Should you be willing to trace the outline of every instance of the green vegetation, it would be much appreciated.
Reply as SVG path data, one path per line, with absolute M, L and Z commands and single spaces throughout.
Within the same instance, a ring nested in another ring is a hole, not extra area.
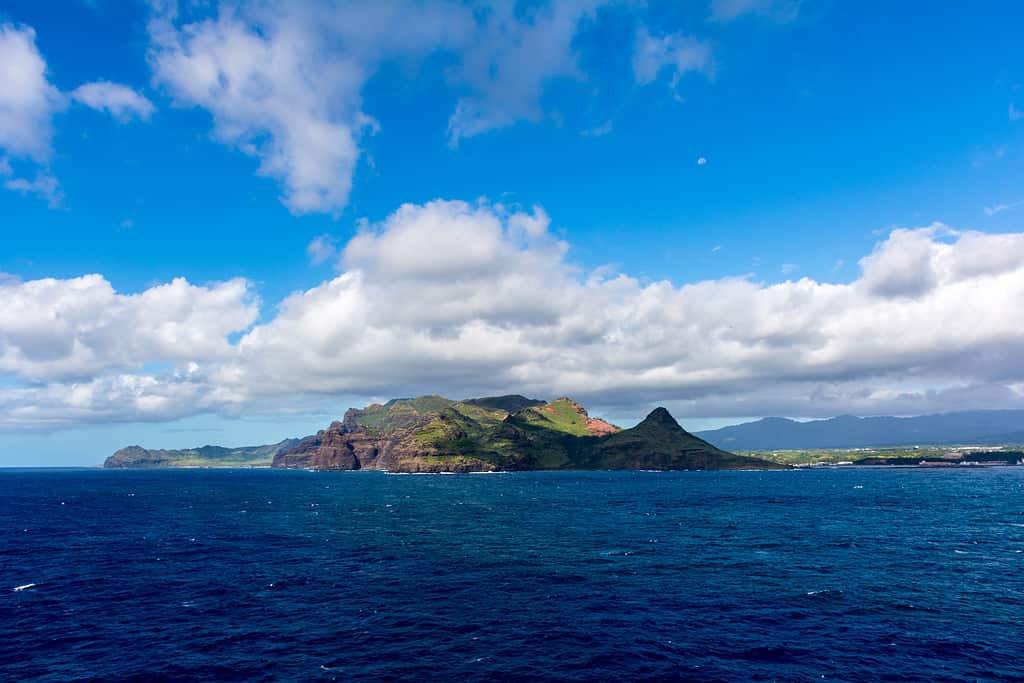
M 476 406 L 490 410 L 497 411 L 502 411 L 508 413 L 516 412 L 530 406 L 543 405 L 545 402 L 535 399 L 531 399 L 518 395 L 503 395 L 505 396 L 490 397 L 475 399 L 466 399 L 460 403 L 469 406 Z
M 549 403 L 537 406 L 528 407 L 517 414 L 518 424 L 526 428 L 536 428 L 552 430 L 562 433 L 582 437 L 590 434 L 587 427 L 588 421 L 587 414 L 580 405 L 569 399 L 563 397 Z
M 742 451 L 743 454 L 787 465 L 835 465 L 840 463 L 869 464 L 916 464 L 922 461 L 959 460 L 997 460 L 1006 459 L 1014 461 L 1020 458 L 1021 448 L 1012 446 L 995 448 L 988 446 L 976 446 L 972 447 L 931 445 L 925 446 L 870 448 L 783 450 L 759 451 Z
M 398 399 L 392 400 L 385 404 L 373 404 L 360 411 L 355 411 L 359 424 L 369 429 L 387 433 L 411 427 L 419 422 L 423 416 L 437 412 L 444 408 L 451 406 L 454 402 L 437 395 L 431 395 L 416 398 Z

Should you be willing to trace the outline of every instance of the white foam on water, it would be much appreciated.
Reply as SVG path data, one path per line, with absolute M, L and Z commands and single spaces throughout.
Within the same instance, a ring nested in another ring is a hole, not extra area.
M 11 590 L 15 592 L 20 592 L 26 590 L 36 587 L 38 585 L 35 583 L 30 583 L 18 586 L 16 586 Z

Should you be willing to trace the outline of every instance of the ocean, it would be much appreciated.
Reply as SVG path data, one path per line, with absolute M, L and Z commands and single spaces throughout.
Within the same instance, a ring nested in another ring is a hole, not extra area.
M 523 680 L 865 681 L 1024 680 L 1024 467 L 963 470 L 843 469 L 770 472 L 554 472 L 429 476 L 260 470 L 0 470 L 0 680 L 13 681 Z

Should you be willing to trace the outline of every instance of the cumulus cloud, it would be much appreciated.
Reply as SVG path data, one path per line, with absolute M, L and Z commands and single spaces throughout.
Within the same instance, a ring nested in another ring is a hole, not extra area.
M 164 421 L 208 411 L 231 414 L 242 398 L 221 387 L 210 386 L 196 363 L 189 363 L 180 368 L 157 374 L 123 374 L 106 375 L 75 383 L 55 382 L 0 390 L 0 429 L 49 431 L 93 423 Z
M 98 81 L 81 85 L 70 93 L 71 99 L 90 108 L 107 113 L 121 121 L 128 121 L 135 117 L 147 121 L 155 110 L 154 105 L 145 97 L 129 87 L 107 81 Z
M 682 284 L 644 280 L 606 269 L 586 272 L 572 266 L 567 244 L 553 236 L 550 218 L 540 209 L 440 200 L 421 205 L 405 205 L 378 223 L 366 223 L 341 250 L 337 277 L 288 296 L 260 323 L 249 285 L 239 280 L 200 288 L 180 280 L 134 295 L 119 294 L 101 277 L 4 283 L 0 330 L 0 371 L 14 379 L 0 390 L 0 421 L 10 428 L 118 419 L 161 419 L 206 411 L 234 412 L 289 408 L 317 396 L 393 396 L 435 391 L 455 396 L 515 391 L 538 396 L 572 395 L 617 415 L 664 402 L 681 415 L 722 416 L 772 414 L 909 413 L 966 408 L 1024 407 L 1024 331 L 1019 324 L 1024 298 L 1024 233 L 994 234 L 956 231 L 944 225 L 894 230 L 860 261 L 860 276 L 843 285 L 803 278 L 772 284 L 740 276 Z
M 49 164 L 53 156 L 54 116 L 65 108 L 69 98 L 49 81 L 46 62 L 36 46 L 36 34 L 32 27 L 0 24 L 0 116 L 0 176 L 6 176 L 4 187 L 21 193 L 39 196 L 53 206 L 59 206 L 62 198 L 57 179 L 50 171 Z M 133 113 L 147 119 L 153 108 L 150 102 L 125 86 L 107 82 L 97 82 L 80 86 L 70 94 L 70 98 L 93 108 L 106 110 L 120 119 Z M 17 173 L 12 160 L 22 167 Z
M 40 196 L 53 206 L 59 205 L 61 197 L 56 179 L 48 172 L 48 164 L 52 156 L 53 115 L 65 106 L 64 96 L 48 81 L 46 64 L 36 46 L 33 28 L 2 24 L 0 28 L 0 83 L 4 84 L 0 91 L 0 152 L 4 155 L 0 160 L 0 176 L 5 176 L 4 187 L 21 193 Z M 31 178 L 15 173 L 11 158 L 24 161 Z
M 131 295 L 119 294 L 101 275 L 88 275 L 76 278 L 0 282 L 0 371 L 31 382 L 89 379 L 114 370 L 139 368 L 148 363 L 180 363 L 229 359 L 234 350 L 227 340 L 227 335 L 246 329 L 258 316 L 258 302 L 246 280 L 237 279 L 205 287 L 193 285 L 181 278 Z
M 661 73 L 666 72 L 670 74 L 670 88 L 675 92 L 681 79 L 688 73 L 693 73 L 711 76 L 713 72 L 713 55 L 710 43 L 685 34 L 670 34 L 662 36 L 653 36 L 644 26 L 637 30 L 633 58 L 633 69 L 636 82 L 642 86 L 655 82 Z
M 215 18 L 177 28 L 167 18 L 153 21 L 154 46 L 150 57 L 156 80 L 166 86 L 179 104 L 203 107 L 213 115 L 216 138 L 260 159 L 259 172 L 283 182 L 283 202 L 296 214 L 318 211 L 336 212 L 346 205 L 358 154 L 358 137 L 372 126 L 372 121 L 361 111 L 359 91 L 367 75 L 357 60 L 330 53 L 302 18 L 287 16 L 259 22 L 258 17 L 244 17 L 237 11 L 226 8 Z
M 0 27 L 0 82 L 5 84 L 0 90 L 0 146 L 8 155 L 27 158 L 40 163 L 48 162 L 52 154 L 52 115 L 63 106 L 63 95 L 47 80 L 46 65 L 35 44 L 35 30 L 3 23 Z

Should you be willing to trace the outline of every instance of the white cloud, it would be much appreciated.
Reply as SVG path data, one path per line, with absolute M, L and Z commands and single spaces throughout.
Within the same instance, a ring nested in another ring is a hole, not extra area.
M 62 197 L 57 179 L 50 170 L 49 163 L 53 156 L 54 116 L 66 107 L 68 97 L 48 80 L 46 62 L 36 46 L 36 33 L 31 27 L 0 23 L 0 109 L 0 175 L 9 178 L 2 183 L 7 189 L 44 198 L 53 208 L 60 205 Z M 98 82 L 81 86 L 70 94 L 71 98 L 93 108 L 104 109 L 122 119 L 132 111 L 146 119 L 153 109 L 151 103 L 127 87 L 107 82 Z M 18 162 L 20 168 L 16 171 L 11 160 Z
M 702 166 L 707 164 L 707 159 L 702 156 L 697 159 L 697 165 Z
M 151 59 L 156 79 L 166 86 L 180 104 L 204 107 L 213 114 L 216 138 L 260 159 L 260 173 L 281 180 L 284 190 L 282 200 L 294 213 L 337 212 L 346 205 L 358 156 L 357 138 L 373 124 L 361 110 L 359 91 L 367 75 L 357 60 L 330 54 L 303 21 L 288 17 L 260 25 L 227 8 L 216 18 L 178 28 L 163 18 L 153 23 L 154 44 Z
M 545 115 L 541 102 L 545 88 L 557 78 L 582 78 L 572 43 L 582 24 L 604 0 L 581 0 L 525 4 L 498 2 L 469 5 L 448 0 L 430 3 L 406 0 L 384 3 L 287 2 L 271 1 L 254 4 L 221 6 L 216 16 L 187 23 L 172 13 L 158 14 L 150 26 L 150 60 L 156 81 L 165 87 L 180 105 L 202 107 L 213 116 L 215 138 L 259 160 L 259 172 L 282 183 L 284 203 L 293 213 L 338 213 L 346 206 L 366 134 L 377 130 L 377 123 L 363 111 L 362 88 L 386 61 L 416 65 L 432 54 L 443 53 L 452 59 L 445 72 L 448 82 L 460 95 L 448 124 L 449 144 L 522 121 L 538 121 Z
M 1018 110 L 1013 102 L 1010 102 L 1008 110 L 1008 116 L 1010 121 L 1024 120 L 1024 111 Z
M 928 293 L 938 282 L 938 274 L 933 267 L 934 250 L 936 246 L 934 239 L 941 226 L 934 226 L 921 230 L 895 229 L 886 241 L 878 245 L 872 254 L 861 259 L 860 264 L 864 274 L 862 282 L 870 292 L 886 297 L 915 297 Z
M 46 200 L 51 209 L 58 207 L 62 204 L 63 196 L 56 178 L 47 172 L 41 170 L 30 180 L 23 177 L 16 177 L 5 180 L 3 185 L 6 189 L 18 192 L 24 195 L 34 195 Z
M 342 248 L 337 277 L 285 298 L 270 318 L 253 326 L 257 312 L 248 286 L 241 280 L 198 288 L 181 280 L 134 295 L 120 295 L 101 277 L 4 283 L 0 331 L 0 371 L 13 378 L 0 391 L 0 421 L 10 428 L 104 420 L 161 419 L 207 411 L 234 412 L 290 409 L 316 396 L 392 396 L 434 391 L 456 396 L 515 391 L 538 396 L 573 395 L 597 406 L 634 410 L 664 402 L 684 416 L 913 412 L 983 407 L 1024 407 L 1024 335 L 1019 314 L 1024 295 L 1024 235 L 959 232 L 942 225 L 892 231 L 860 264 L 861 274 L 849 284 L 835 284 L 803 278 L 768 285 L 742 276 L 677 285 L 666 281 L 648 282 L 604 269 L 581 273 L 567 258 L 568 245 L 552 236 L 549 218 L 537 208 L 528 212 L 496 204 L 437 201 L 422 205 L 405 205 L 379 223 L 366 225 Z
M 0 282 L 0 371 L 32 382 L 91 378 L 113 370 L 134 369 L 149 363 L 185 363 L 193 361 L 227 360 L 234 352 L 226 336 L 246 329 L 258 316 L 258 303 L 245 280 L 237 279 L 205 287 L 192 285 L 180 278 L 133 295 L 118 294 L 101 275 L 88 275 L 77 278 Z
M 782 275 L 787 277 L 799 270 L 799 266 L 797 264 L 789 263 L 785 263 L 780 267 L 780 271 Z
M 602 2 L 591 0 L 561 0 L 556 2 L 520 6 L 515 3 L 493 3 L 477 17 L 477 25 L 470 41 L 460 48 L 461 60 L 451 73 L 453 81 L 467 85 L 472 93 L 459 99 L 448 126 L 449 143 L 455 147 L 460 140 L 508 126 L 520 120 L 537 121 L 542 117 L 541 96 L 546 85 L 558 77 L 582 78 L 572 43 L 583 20 L 591 16 Z
M 0 28 L 0 99 L 0 150 L 3 154 L 0 175 L 7 178 L 3 184 L 7 189 L 44 198 L 52 206 L 59 205 L 61 197 L 57 181 L 48 170 L 48 164 L 52 156 L 53 115 L 65 105 L 64 97 L 47 79 L 47 67 L 35 44 L 35 33 L 33 28 L 2 24 Z M 32 179 L 14 171 L 11 158 L 22 161 Z
M 758 15 L 781 23 L 791 21 L 797 18 L 801 9 L 802 0 L 711 0 L 711 19 L 718 21 L 730 21 L 745 15 Z
M 208 411 L 231 415 L 241 398 L 209 384 L 197 366 L 186 365 L 179 369 L 157 374 L 120 374 L 106 375 L 79 382 L 54 382 L 10 389 L 0 389 L 0 429 L 48 431 L 92 423 L 164 421 Z
M 307 245 L 306 250 L 307 256 L 310 262 L 314 265 L 319 265 L 327 261 L 331 260 L 337 256 L 337 244 L 335 238 L 327 234 L 323 234 L 316 237 Z
M 107 81 L 98 81 L 81 85 L 70 93 L 71 99 L 86 106 L 99 111 L 104 111 L 120 121 L 128 121 L 135 117 L 144 120 L 149 120 L 156 108 L 148 99 L 129 87 Z
M 39 163 L 46 163 L 52 155 L 52 116 L 63 104 L 63 98 L 58 90 L 49 83 L 46 73 L 47 67 L 35 44 L 35 31 L 29 27 L 20 27 L 3 23 L 0 27 L 0 80 L 4 85 L 0 90 L 0 146 L 8 155 L 27 158 Z
M 1001 203 L 984 207 L 984 211 L 987 216 L 993 216 L 1009 210 L 1011 210 L 1024 205 L 1024 201 L 1015 201 L 1017 202 L 1005 203 Z
M 669 87 L 675 92 L 683 76 L 689 73 L 701 74 L 708 77 L 713 75 L 713 55 L 710 43 L 682 34 L 671 34 L 658 37 L 651 35 L 644 26 L 637 31 L 633 57 L 633 71 L 636 82 L 642 86 L 655 82 L 662 72 L 671 73 Z

